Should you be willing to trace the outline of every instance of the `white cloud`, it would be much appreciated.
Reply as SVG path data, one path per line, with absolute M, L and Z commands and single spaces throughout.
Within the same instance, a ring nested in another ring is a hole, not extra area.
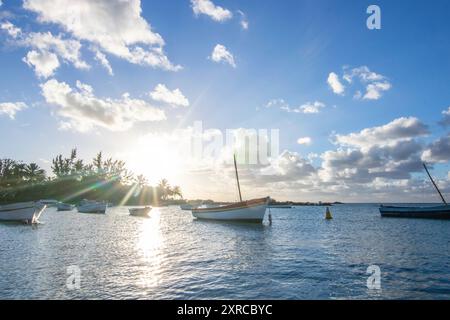
M 14 119 L 17 112 L 27 108 L 27 105 L 23 102 L 2 102 L 4 103 L 0 103 L 0 116 L 5 115 L 12 119 Z
M 99 0 L 95 1 L 87 0 L 74 1 L 70 0 L 25 0 L 23 5 L 25 9 L 35 12 L 38 16 L 38 21 L 42 23 L 54 23 L 61 26 L 79 40 L 89 41 L 109 53 L 136 64 L 145 65 L 173 71 L 181 70 L 180 66 L 172 64 L 163 51 L 164 41 L 161 35 L 153 31 L 151 27 L 142 16 L 141 0 L 133 0 L 126 1 L 118 0 Z
M 385 76 L 372 71 L 367 66 L 363 66 L 351 69 L 344 68 L 345 71 L 342 77 L 349 85 L 356 85 L 355 79 L 359 80 L 359 84 L 363 86 L 364 89 L 358 90 L 353 94 L 354 99 L 373 100 L 377 100 L 381 98 L 384 92 L 389 91 L 392 87 L 392 85 Z M 339 76 L 333 72 L 329 74 L 327 82 L 335 94 L 343 95 L 346 88 L 341 82 Z
M 445 163 L 450 161 L 450 135 L 447 135 L 430 144 L 424 151 L 422 155 L 422 160 L 427 162 L 434 163 Z
M 242 29 L 247 30 L 248 30 L 249 26 L 249 22 L 247 18 L 245 13 L 240 10 L 238 10 L 238 12 L 241 17 L 240 24 L 242 28 Z
M 158 84 L 150 94 L 151 98 L 156 101 L 163 102 L 173 106 L 189 107 L 189 101 L 182 93 L 178 88 L 174 90 L 169 90 L 166 86 L 162 84 Z
M 309 137 L 302 137 L 297 140 L 297 142 L 298 144 L 303 145 L 310 145 L 312 143 L 312 139 Z
M 5 30 L 11 37 L 16 38 L 21 35 L 22 32 L 21 29 L 15 26 L 10 22 L 9 21 L 5 21 L 0 24 L 0 29 Z
M 33 68 L 37 76 L 41 78 L 47 78 L 53 75 L 56 69 L 58 69 L 60 65 L 58 58 L 55 54 L 46 51 L 42 52 L 38 52 L 33 50 L 28 52 L 26 57 L 22 59 L 26 64 Z
M 101 98 L 94 96 L 92 87 L 81 83 L 77 81 L 77 86 L 78 90 L 71 88 L 68 84 L 52 79 L 41 85 L 42 93 L 47 103 L 56 107 L 56 114 L 63 119 L 61 127 L 65 129 L 70 129 L 75 131 L 86 132 L 96 128 L 104 128 L 113 131 L 123 131 L 128 129 L 138 122 L 148 122 L 165 120 L 166 118 L 163 111 L 152 106 L 145 101 L 137 99 L 131 99 L 128 94 L 124 94 L 121 99 Z
M 273 99 L 267 103 L 266 108 L 275 107 L 277 107 L 284 111 L 291 113 L 292 113 L 315 114 L 321 112 L 319 111 L 327 106 L 323 103 L 319 101 L 312 102 L 308 102 L 298 107 L 292 107 L 287 103 L 286 103 L 284 99 Z
M 345 90 L 345 86 L 341 83 L 339 77 L 336 73 L 332 72 L 329 75 L 327 80 L 328 84 L 332 90 L 335 94 L 343 95 Z
M 386 82 L 377 82 L 369 84 L 366 89 L 366 93 L 363 97 L 363 99 L 368 100 L 377 100 L 381 98 L 382 94 L 383 91 L 387 91 L 391 88 L 391 84 L 390 83 L 385 81 Z
M 223 22 L 232 18 L 233 16 L 232 12 L 219 6 L 217 6 L 210 0 L 191 0 L 191 4 L 193 11 L 196 15 L 202 14 L 206 15 L 210 17 L 214 20 L 219 22 Z
M 346 135 L 335 135 L 336 143 L 342 145 L 363 148 L 370 147 L 374 145 L 388 145 L 400 141 L 410 140 L 414 138 L 428 135 L 429 133 L 428 127 L 422 123 L 419 119 L 412 117 L 403 117 L 394 120 L 386 125 L 371 128 L 367 128 L 357 133 L 353 133 Z
M 213 50 L 213 51 L 210 58 L 215 62 L 222 62 L 227 63 L 233 67 L 234 68 L 236 68 L 236 65 L 234 57 L 226 48 L 226 47 L 220 44 L 217 44 Z
M 441 125 L 446 126 L 444 127 L 450 126 L 450 107 L 447 108 L 449 109 L 442 111 L 443 118 L 440 122 Z
M 92 49 L 95 55 L 95 60 L 96 60 L 101 63 L 101 64 L 107 71 L 110 76 L 113 76 L 114 74 L 111 66 L 109 61 L 106 57 L 104 53 L 103 54 L 100 50 L 93 48 L 95 49 Z

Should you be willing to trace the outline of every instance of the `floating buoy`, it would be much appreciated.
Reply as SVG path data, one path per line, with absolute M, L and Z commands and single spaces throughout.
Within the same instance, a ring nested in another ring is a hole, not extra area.
M 326 209 L 326 214 L 325 219 L 328 220 L 332 220 L 333 218 L 330 211 L 328 207 Z

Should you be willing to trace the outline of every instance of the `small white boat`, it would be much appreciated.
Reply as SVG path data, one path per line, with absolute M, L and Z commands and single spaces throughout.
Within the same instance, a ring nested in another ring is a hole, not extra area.
M 194 217 L 198 219 L 215 220 L 220 220 L 224 221 L 226 220 L 248 222 L 252 222 L 261 223 L 264 219 L 265 214 L 269 198 L 264 198 L 260 199 L 256 199 L 247 201 L 243 201 L 235 204 L 217 207 L 204 208 L 200 208 L 192 209 L 192 213 Z
M 129 211 L 130 215 L 133 216 L 145 217 L 149 217 L 149 213 L 152 209 L 152 207 L 146 207 L 142 208 L 130 208 Z
M 63 203 L 59 202 L 57 206 L 57 211 L 72 211 L 75 207 L 74 205 Z
M 77 208 L 79 213 L 89 213 L 106 214 L 107 204 L 108 203 L 95 201 L 87 200 L 83 200 L 78 206 Z
M 234 204 L 216 207 L 208 207 L 192 209 L 192 214 L 195 218 L 209 220 L 230 221 L 249 222 L 262 223 L 265 215 L 266 209 L 271 198 L 269 197 L 244 201 L 243 202 L 240 188 L 239 179 L 236 161 L 236 157 L 234 155 L 234 161 L 235 171 L 240 202 Z
M 46 208 L 46 205 L 39 202 L 28 202 L 24 203 L 19 203 L 8 205 L 4 205 L 0 206 L 0 221 L 6 221 L 25 222 L 31 224 L 37 223 L 40 216 Z
M 189 204 L 182 204 L 181 206 L 180 204 L 180 209 L 183 210 L 192 210 L 193 208 L 193 206 Z

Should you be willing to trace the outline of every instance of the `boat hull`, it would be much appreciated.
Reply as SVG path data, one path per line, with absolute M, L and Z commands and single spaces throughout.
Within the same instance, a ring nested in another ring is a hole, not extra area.
M 57 205 L 57 211 L 72 211 L 74 208 L 74 206 L 69 204 L 64 204 L 62 203 Z
M 267 206 L 267 198 L 261 199 L 252 200 L 231 205 L 227 206 L 212 208 L 193 209 L 192 214 L 195 218 L 205 220 L 228 221 L 237 221 L 244 222 L 261 223 L 264 219 L 265 214 Z
M 382 217 L 407 218 L 433 219 L 439 219 L 450 220 L 450 206 L 445 206 L 423 207 L 405 207 L 385 206 L 381 206 L 379 210 Z
M 39 203 L 35 203 L 29 202 L 31 203 L 22 203 L 4 206 L 0 206 L 0 221 L 19 222 L 36 223 L 38 219 L 47 206 Z
M 107 204 L 94 203 L 92 204 L 88 204 L 82 205 L 77 208 L 79 213 L 83 213 L 100 214 L 106 214 Z

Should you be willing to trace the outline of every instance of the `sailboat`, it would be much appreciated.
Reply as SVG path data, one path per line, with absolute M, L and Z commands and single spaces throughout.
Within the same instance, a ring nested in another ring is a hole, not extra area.
M 442 194 L 437 185 L 434 181 L 425 163 L 423 163 L 426 172 L 444 204 L 439 206 L 421 207 L 409 207 L 387 206 L 382 205 L 379 209 L 382 217 L 412 218 L 437 219 L 450 219 L 450 208 Z
M 270 198 L 271 197 L 243 201 L 240 186 L 236 160 L 236 156 L 234 154 L 234 161 L 235 171 L 240 202 L 228 205 L 217 207 L 198 208 L 192 209 L 192 215 L 198 219 L 229 221 L 250 222 L 261 223 L 264 219 L 265 214 Z

